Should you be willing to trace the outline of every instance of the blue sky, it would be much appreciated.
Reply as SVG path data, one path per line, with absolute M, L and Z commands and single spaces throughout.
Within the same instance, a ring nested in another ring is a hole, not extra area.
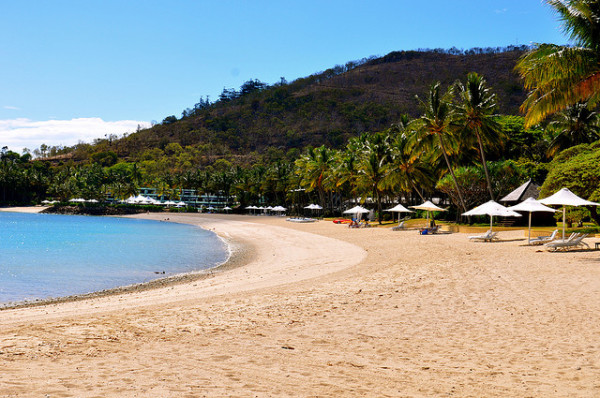
M 81 140 L 87 142 L 110 133 L 120 134 L 173 114 L 180 117 L 183 109 L 193 106 L 202 95 L 215 100 L 224 87 L 237 89 L 245 81 L 255 78 L 270 84 L 284 77 L 289 81 L 353 60 L 374 55 L 384 55 L 392 51 L 425 48 L 467 48 L 548 42 L 564 44 L 566 40 L 551 9 L 539 0 L 512 0 L 336 1 L 205 1 L 177 0 L 165 1 L 86 0 L 20 1 L 0 0 L 0 146 L 8 145 L 12 149 L 35 148 L 44 143 L 51 145 L 71 145 Z

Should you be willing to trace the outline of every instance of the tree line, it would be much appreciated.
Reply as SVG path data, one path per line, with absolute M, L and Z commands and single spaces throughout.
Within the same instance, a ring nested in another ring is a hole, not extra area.
M 297 145 L 281 145 L 281 135 L 290 140 L 297 140 L 297 130 L 290 129 L 284 134 L 274 134 L 269 127 L 240 135 L 234 118 L 224 118 L 207 99 L 197 104 L 199 110 L 211 110 L 199 119 L 188 116 L 152 129 L 151 143 L 134 151 L 122 149 L 140 139 L 142 131 L 114 141 L 101 140 L 93 145 L 81 145 L 71 152 L 72 157 L 52 165 L 42 159 L 31 160 L 28 154 L 19 155 L 4 149 L 0 161 L 0 184 L 3 201 L 37 201 L 44 197 L 110 195 L 117 197 L 133 194 L 139 186 L 154 186 L 174 197 L 183 189 L 195 189 L 201 192 L 222 194 L 243 206 L 258 201 L 285 204 L 308 200 L 319 202 L 329 213 L 338 211 L 349 201 L 373 201 L 381 218 L 384 203 L 399 200 L 411 202 L 440 195 L 452 202 L 455 215 L 488 198 L 497 199 L 527 179 L 542 183 L 542 194 L 547 194 L 559 184 L 590 200 L 600 200 L 598 163 L 599 149 L 599 121 L 597 106 L 600 99 L 598 37 L 600 1 L 573 0 L 568 2 L 549 2 L 556 8 L 575 46 L 542 44 L 532 47 L 519 59 L 516 68 L 529 91 L 521 107 L 525 117 L 498 114 L 499 97 L 481 75 L 472 72 L 450 85 L 437 81 L 415 100 L 419 110 L 414 114 L 399 114 L 382 128 L 371 128 L 360 134 L 336 127 L 336 119 L 325 119 L 326 132 L 311 131 L 319 139 L 307 142 L 300 139 Z M 255 80 L 229 100 L 235 110 L 257 120 L 263 116 L 272 125 L 290 126 L 284 120 L 260 115 L 259 110 L 266 106 L 284 107 L 306 101 L 306 108 L 295 107 L 298 119 L 321 118 L 334 102 L 310 102 L 311 93 L 291 95 L 285 82 L 275 89 Z M 193 140 L 193 134 L 205 136 L 205 140 Z M 323 113 L 310 113 L 322 105 Z M 589 215 L 597 220 L 597 215 L 592 208 Z M 354 105 L 343 105 L 351 112 Z M 585 14 L 599 18 L 582 18 Z M 167 138 L 176 135 L 177 142 Z M 355 89 L 347 85 L 347 93 Z

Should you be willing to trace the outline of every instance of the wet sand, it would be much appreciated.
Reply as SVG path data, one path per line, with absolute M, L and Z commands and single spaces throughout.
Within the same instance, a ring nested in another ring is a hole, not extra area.
M 30 213 L 39 213 L 48 208 L 47 206 L 28 206 L 24 207 L 0 207 L 0 212 L 11 212 Z
M 522 231 L 499 233 L 502 241 L 493 243 L 470 243 L 465 234 L 420 236 L 414 231 L 393 232 L 386 228 L 352 229 L 329 222 L 296 225 L 278 217 L 150 214 L 142 217 L 190 223 L 211 229 L 232 243 L 234 259 L 228 268 L 214 272 L 204 279 L 147 290 L 37 307 L 0 311 L 0 396 L 79 396 L 83 397 L 162 396 L 168 397 L 229 396 L 596 396 L 600 395 L 600 251 L 550 253 L 538 247 L 526 247 Z

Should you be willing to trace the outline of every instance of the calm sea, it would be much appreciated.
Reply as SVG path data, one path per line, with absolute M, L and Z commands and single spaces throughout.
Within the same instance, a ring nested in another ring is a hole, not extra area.
M 0 212 L 0 305 L 12 302 L 80 294 L 144 282 L 167 276 L 210 268 L 224 262 L 228 256 L 226 245 L 213 233 L 193 226 L 154 221 L 117 218 L 10 213 Z

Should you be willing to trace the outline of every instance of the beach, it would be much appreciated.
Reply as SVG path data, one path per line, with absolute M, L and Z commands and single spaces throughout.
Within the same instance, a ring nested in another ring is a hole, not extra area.
M 330 397 L 350 396 L 397 397 L 451 396 L 469 397 L 546 396 L 592 397 L 600 395 L 600 254 L 592 249 L 553 254 L 541 247 L 527 246 L 523 231 L 499 232 L 500 242 L 470 242 L 464 233 L 419 236 L 416 231 L 393 232 L 388 228 L 351 229 L 325 221 L 303 224 L 289 223 L 282 217 L 158 213 L 134 216 L 193 224 L 214 231 L 231 245 L 231 260 L 226 265 L 196 279 L 145 290 L 39 306 L 0 311 L 0 396 L 95 397 L 309 396 Z

